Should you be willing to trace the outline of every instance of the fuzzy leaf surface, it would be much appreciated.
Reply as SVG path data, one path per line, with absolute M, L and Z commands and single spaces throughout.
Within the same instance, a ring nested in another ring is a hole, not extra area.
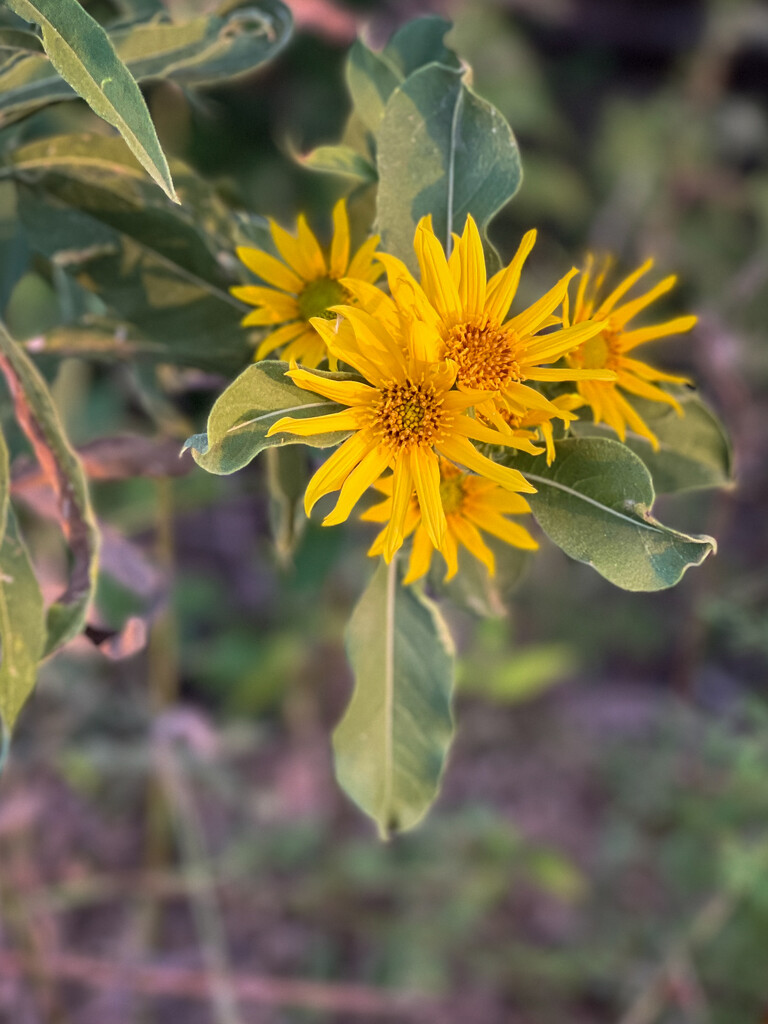
M 691 536 L 666 527 L 650 515 L 655 496 L 650 473 L 640 458 L 618 441 L 599 438 L 572 438 L 556 442 L 556 458 L 549 468 L 543 458 L 521 454 L 511 461 L 537 488 L 537 493 L 527 496 L 534 516 L 550 539 L 571 557 L 591 565 L 608 580 L 623 589 L 633 591 L 655 591 L 675 585 L 687 569 L 700 563 L 717 548 L 715 541 L 709 536 Z
M 26 21 L 36 23 L 41 29 L 44 48 L 53 68 L 70 87 L 86 101 L 96 114 L 118 130 L 132 152 L 153 179 L 173 201 L 178 201 L 167 162 L 159 141 L 144 98 L 134 77 L 117 54 L 105 30 L 88 14 L 77 0 L 4 0 L 8 7 Z M 37 63 L 38 57 L 27 57 Z
M 521 183 L 522 175 L 519 151 L 511 129 L 499 111 L 467 87 L 458 71 L 433 63 L 409 76 L 391 95 L 376 133 L 379 184 L 377 200 L 377 229 L 382 237 L 383 248 L 416 269 L 413 241 L 415 228 L 422 215 L 432 214 L 434 230 L 449 252 L 452 245 L 451 232 L 462 232 L 467 214 L 472 214 L 482 235 L 491 270 L 498 264 L 498 257 L 486 237 L 486 228 L 494 214 L 512 198 Z
M 658 438 L 660 448 L 656 452 L 648 440 L 629 431 L 625 444 L 641 458 L 649 470 L 657 493 L 675 493 L 694 489 L 725 486 L 733 481 L 732 449 L 724 427 L 716 415 L 693 390 L 679 388 L 672 391 L 684 410 L 684 417 L 679 417 L 673 408 L 663 403 L 649 401 L 633 396 L 632 403 Z M 584 418 L 573 423 L 572 430 L 579 437 L 591 436 L 615 438 L 615 433 L 605 424 L 596 424 Z
M 437 796 L 447 753 L 453 736 L 451 701 L 454 679 L 454 659 L 451 639 L 435 605 L 412 587 L 402 585 L 396 565 L 386 566 L 382 560 L 356 607 L 346 630 L 346 650 L 356 680 L 352 699 L 333 736 L 337 780 L 355 803 L 376 821 L 382 838 L 412 827 L 420 821 Z
M 191 448 L 194 459 L 204 470 L 219 475 L 228 475 L 242 468 L 266 448 L 300 444 L 323 448 L 336 445 L 350 435 L 347 431 L 302 437 L 282 433 L 267 437 L 270 427 L 284 416 L 305 418 L 339 412 L 343 407 L 311 392 L 298 388 L 285 374 L 289 364 L 274 360 L 266 360 L 251 365 L 238 376 L 217 399 L 208 418 L 206 434 L 194 435 L 185 442 L 184 449 Z M 313 371 L 320 376 L 338 380 L 351 379 L 350 375 Z

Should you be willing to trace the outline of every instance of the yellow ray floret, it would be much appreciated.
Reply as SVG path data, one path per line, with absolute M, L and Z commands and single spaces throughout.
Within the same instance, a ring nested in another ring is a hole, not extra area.
M 329 253 L 325 253 L 303 216 L 299 217 L 296 238 L 271 220 L 271 234 L 281 260 L 256 248 L 240 247 L 236 252 L 241 261 L 269 286 L 246 285 L 231 288 L 232 295 L 257 308 L 243 318 L 242 325 L 274 327 L 257 348 L 254 359 L 259 360 L 278 350 L 286 360 L 294 359 L 309 367 L 317 367 L 327 356 L 324 343 L 309 321 L 314 317 L 333 318 L 330 306 L 355 300 L 343 281 L 372 285 L 383 271 L 375 256 L 378 237 L 370 237 L 354 254 L 350 255 L 350 229 L 345 202 L 342 198 L 335 206 L 333 212 L 334 231 Z
M 357 370 L 365 381 L 332 380 L 294 366 L 287 373 L 299 387 L 322 395 L 347 408 L 329 415 L 305 419 L 283 418 L 273 425 L 268 434 L 284 432 L 305 436 L 336 431 L 354 431 L 314 475 L 305 494 L 305 507 L 308 513 L 320 497 L 339 489 L 335 509 L 324 519 L 325 526 L 344 522 L 363 493 L 389 468 L 393 471 L 392 508 L 381 549 L 388 562 L 402 544 L 411 499 L 417 497 L 425 529 L 437 548 L 444 542 L 446 517 L 440 486 L 439 456 L 511 491 L 535 492 L 535 488 L 516 470 L 500 465 L 481 454 L 471 441 L 507 446 L 535 454 L 541 451 L 526 438 L 492 429 L 466 414 L 477 400 L 477 393 L 455 390 L 456 364 L 436 359 L 441 339 L 428 325 L 401 317 L 396 325 L 388 325 L 357 307 L 343 306 L 334 310 L 345 318 L 340 329 L 327 320 L 313 320 L 333 357 Z
M 511 263 L 488 280 L 482 243 L 475 221 L 468 215 L 463 234 L 457 238 L 449 259 L 434 233 L 430 217 L 423 218 L 416 229 L 414 245 L 422 276 L 418 283 L 402 261 L 384 253 L 379 256 L 387 272 L 391 294 L 399 310 L 432 326 L 441 339 L 439 356 L 456 362 L 458 386 L 488 393 L 485 401 L 478 403 L 477 413 L 503 431 L 502 409 L 521 417 L 534 409 L 554 417 L 562 412 L 531 383 L 584 379 L 615 380 L 612 370 L 550 366 L 570 351 L 598 333 L 604 325 L 597 320 L 551 330 L 561 320 L 553 315 L 566 297 L 569 280 L 578 272 L 575 268 L 535 303 L 508 319 L 508 313 L 518 287 L 523 266 L 535 242 L 536 231 L 528 231 Z
M 504 490 L 493 482 L 464 472 L 442 458 L 439 463 L 440 491 L 446 517 L 446 528 L 442 543 L 435 545 L 424 522 L 417 496 L 412 496 L 404 524 L 404 537 L 413 536 L 411 554 L 404 582 L 410 583 L 424 576 L 429 571 L 434 551 L 439 550 L 447 565 L 446 581 L 451 579 L 458 571 L 458 547 L 463 546 L 487 567 L 492 576 L 495 571 L 495 556 L 481 536 L 481 530 L 515 547 L 527 550 L 537 550 L 538 543 L 523 526 L 508 519 L 507 515 L 531 512 L 528 503 L 521 495 Z M 361 520 L 385 524 L 391 517 L 393 501 L 393 477 L 388 475 L 374 485 L 385 495 L 385 500 L 362 513 Z M 371 556 L 380 555 L 384 548 L 387 530 L 382 530 L 369 550 Z
M 659 441 L 623 392 L 670 405 L 682 416 L 682 407 L 672 395 L 658 387 L 659 382 L 686 384 L 688 379 L 660 371 L 628 354 L 640 345 L 668 336 L 687 332 L 697 323 L 696 315 L 686 315 L 655 325 L 629 329 L 631 320 L 674 286 L 676 279 L 673 274 L 665 278 L 648 291 L 630 300 L 622 301 L 635 284 L 652 268 L 653 261 L 649 259 L 623 280 L 603 299 L 602 294 L 611 259 L 607 257 L 596 272 L 591 254 L 580 277 L 572 312 L 565 303 L 563 323 L 577 325 L 592 318 L 607 321 L 602 331 L 568 354 L 568 363 L 576 369 L 605 368 L 616 372 L 616 381 L 578 380 L 578 392 L 591 408 L 595 422 L 605 421 L 624 441 L 627 428 L 646 438 L 656 450 Z

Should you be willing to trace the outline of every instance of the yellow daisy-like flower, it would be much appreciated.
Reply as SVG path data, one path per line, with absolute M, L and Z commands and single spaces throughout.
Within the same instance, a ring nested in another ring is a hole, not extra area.
M 458 569 L 458 549 L 461 544 L 488 568 L 491 575 L 495 574 L 495 556 L 481 536 L 481 530 L 513 546 L 527 550 L 537 550 L 538 544 L 524 527 L 507 519 L 507 515 L 531 512 L 528 503 L 521 495 L 503 489 L 493 482 L 461 471 L 451 463 L 441 458 L 439 465 L 441 498 L 445 512 L 447 525 L 442 544 L 436 548 L 424 523 L 417 497 L 413 496 L 409 505 L 404 526 L 404 536 L 414 535 L 408 570 L 403 583 L 410 583 L 422 577 L 429 571 L 434 550 L 439 550 L 447 565 L 446 582 L 454 577 Z M 361 516 L 361 520 L 384 524 L 391 518 L 393 499 L 393 477 L 387 475 L 374 486 L 386 496 L 385 500 L 365 511 Z M 372 557 L 381 554 L 385 544 L 386 530 L 382 530 L 368 552 Z
M 393 495 L 391 517 L 384 533 L 382 552 L 388 562 L 402 544 L 411 498 L 416 493 L 425 528 L 435 547 L 442 546 L 447 526 L 440 486 L 439 455 L 512 491 L 535 492 L 535 488 L 516 470 L 497 464 L 477 451 L 471 441 L 507 446 L 536 454 L 542 451 L 527 440 L 488 427 L 466 414 L 477 401 L 477 393 L 453 389 L 458 369 L 454 363 L 438 360 L 439 336 L 428 325 L 403 316 L 397 324 L 386 323 L 358 307 L 340 306 L 334 310 L 345 318 L 340 328 L 320 318 L 313 321 L 333 357 L 357 370 L 368 383 L 328 379 L 294 366 L 287 373 L 297 385 L 346 406 L 346 410 L 308 419 L 282 418 L 270 428 L 269 435 L 285 431 L 302 437 L 335 431 L 354 432 L 317 471 L 306 489 L 305 504 L 307 514 L 322 495 L 341 490 L 334 510 L 323 519 L 326 526 L 344 522 L 363 493 L 390 467 L 393 471 Z
M 433 230 L 430 216 L 421 219 L 415 234 L 414 245 L 421 272 L 419 284 L 401 260 L 383 253 L 379 257 L 387 272 L 391 294 L 400 310 L 433 326 L 442 340 L 440 356 L 456 362 L 458 386 L 489 393 L 477 408 L 478 414 L 502 431 L 508 429 L 500 412 L 501 408 L 521 417 L 533 409 L 558 417 L 562 411 L 530 383 L 586 379 L 614 380 L 612 372 L 601 369 L 577 369 L 547 366 L 599 332 L 604 324 L 585 322 L 540 333 L 562 322 L 552 315 L 566 297 L 569 280 L 577 273 L 575 267 L 533 305 L 507 320 L 507 315 L 517 290 L 523 266 L 535 242 L 536 231 L 528 231 L 511 263 L 488 280 L 482 243 L 474 219 L 468 215 L 462 237 L 457 236 L 449 259 Z M 364 294 L 352 289 L 365 302 Z
M 576 324 L 593 319 L 606 321 L 604 329 L 566 356 L 570 365 L 581 370 L 603 368 L 616 371 L 615 382 L 579 379 L 578 391 L 591 408 L 595 422 L 605 421 L 624 441 L 627 428 L 648 439 L 654 449 L 658 448 L 658 439 L 630 402 L 623 396 L 622 391 L 654 401 L 666 403 L 682 415 L 683 409 L 674 397 L 657 386 L 658 381 L 679 384 L 689 383 L 686 378 L 662 372 L 629 355 L 638 346 L 664 337 L 689 331 L 697 322 L 696 315 L 685 315 L 656 325 L 629 329 L 629 321 L 673 287 L 676 281 L 675 275 L 668 276 L 642 295 L 625 302 L 620 301 L 653 266 L 653 260 L 649 259 L 622 281 L 601 301 L 601 295 L 607 273 L 612 261 L 607 257 L 596 274 L 593 258 L 590 254 L 580 279 L 572 313 L 564 305 L 564 323 Z
M 257 308 L 242 319 L 242 326 L 276 326 L 274 330 L 259 344 L 254 359 L 259 360 L 286 346 L 280 355 L 287 360 L 294 359 L 309 367 L 316 367 L 328 356 L 322 339 L 310 324 L 313 318 L 335 319 L 330 307 L 353 300 L 346 281 L 372 283 L 381 275 L 382 270 L 375 257 L 379 236 L 372 236 L 351 257 L 349 224 L 345 201 L 341 199 L 335 206 L 333 212 L 334 233 L 327 257 L 303 215 L 299 217 L 296 238 L 270 219 L 271 236 L 284 262 L 256 248 L 238 247 L 237 256 L 250 270 L 272 287 L 249 285 L 230 288 L 232 295 Z
M 547 465 L 551 465 L 555 458 L 553 416 L 547 412 L 537 409 L 529 412 L 522 416 L 516 415 L 506 410 L 501 411 L 502 417 L 516 435 L 527 437 L 533 440 L 541 439 L 545 443 Z M 577 394 L 568 393 L 553 398 L 552 403 L 559 411 L 558 415 L 564 422 L 567 427 L 573 419 L 579 419 L 573 411 L 585 404 L 583 398 Z

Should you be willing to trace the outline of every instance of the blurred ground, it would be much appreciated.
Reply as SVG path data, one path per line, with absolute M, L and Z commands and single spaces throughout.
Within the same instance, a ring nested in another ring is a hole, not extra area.
M 105 635 L 150 603 L 156 611 L 148 649 L 113 662 L 84 642 L 48 666 L 19 727 L 0 802 L 0 1020 L 15 1024 L 97 1024 L 134 1021 L 237 1022 L 477 1021 L 481 1024 L 763 1024 L 768 1014 L 768 623 L 765 321 L 768 314 L 768 9 L 750 0 L 639 2 L 502 0 L 427 7 L 455 15 L 454 45 L 473 67 L 476 89 L 503 110 L 519 137 L 527 177 L 519 195 L 496 223 L 493 235 L 506 256 L 531 224 L 542 232 L 524 287 L 530 293 L 589 246 L 614 249 L 628 269 L 650 252 L 682 281 L 669 307 L 700 313 L 697 332 L 658 351 L 667 367 L 691 373 L 734 435 L 739 485 L 735 491 L 663 502 L 665 521 L 719 538 L 720 553 L 667 594 L 625 595 L 549 547 L 536 560 L 504 620 L 482 621 L 450 612 L 462 659 L 457 740 L 440 802 L 423 828 L 383 846 L 333 783 L 327 738 L 347 698 L 349 679 L 341 645 L 342 628 L 366 575 L 365 532 L 308 528 L 291 566 L 281 570 L 270 553 L 262 464 L 227 479 L 201 474 L 94 483 L 98 511 L 113 530 L 98 604 Z M 261 213 L 325 215 L 336 184 L 300 170 L 286 151 L 336 139 L 347 112 L 341 68 L 355 24 L 369 19 L 375 41 L 426 5 L 401 2 L 340 5 L 294 0 L 302 32 L 282 58 L 253 80 L 217 92 L 179 118 L 179 97 L 157 86 L 148 97 L 167 146 L 206 173 L 231 198 Z M 130 371 L 69 361 L 57 369 L 56 397 L 78 444 L 150 425 Z M 170 399 L 175 416 L 198 428 L 221 381 L 190 381 Z M 18 333 L 23 304 L 17 292 L 5 314 Z

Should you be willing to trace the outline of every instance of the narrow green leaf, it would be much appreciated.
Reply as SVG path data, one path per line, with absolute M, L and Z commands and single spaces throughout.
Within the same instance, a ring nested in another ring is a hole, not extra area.
M 457 70 L 462 66 L 454 51 L 444 45 L 444 37 L 452 27 L 451 22 L 437 15 L 427 15 L 422 17 L 411 19 L 399 28 L 385 48 L 382 55 L 389 65 L 395 67 L 403 79 L 429 64 L 438 63 Z
M 45 381 L 23 350 L 0 324 L 0 369 L 6 380 L 14 406 L 17 420 L 27 437 L 58 499 L 60 523 L 72 554 L 69 583 L 65 592 L 48 610 L 48 637 L 44 653 L 49 654 L 79 633 L 85 622 L 86 614 L 95 590 L 98 553 L 98 534 L 92 510 L 86 477 L 79 459 L 69 444 Z
M 594 438 L 571 438 L 556 443 L 556 458 L 549 468 L 542 457 L 518 455 L 512 461 L 538 489 L 528 497 L 534 516 L 552 541 L 573 558 L 591 565 L 603 576 L 621 588 L 632 591 L 653 591 L 674 586 L 687 569 L 702 562 L 717 547 L 713 538 L 705 536 L 689 536 L 662 525 L 649 514 L 655 499 L 651 476 L 640 458 L 618 441 Z
M 65 81 L 87 102 L 94 112 L 118 130 L 130 149 L 153 179 L 173 201 L 178 201 L 168 166 L 143 96 L 133 76 L 118 57 L 105 31 L 83 8 L 77 0 L 3 0 L 15 13 L 27 21 L 37 23 L 42 30 L 43 44 L 53 66 Z
M 5 730 L 10 734 L 20 711 L 34 687 L 39 663 L 44 653 L 46 633 L 44 602 L 28 553 L 19 533 L 13 509 L 8 508 L 6 528 L 0 547 L 0 715 Z
M 196 462 L 209 472 L 219 475 L 228 475 L 242 468 L 265 448 L 296 444 L 303 444 L 323 448 L 338 444 L 348 436 L 347 431 L 304 437 L 281 433 L 267 438 L 268 429 L 283 416 L 312 417 L 340 411 L 342 407 L 318 395 L 299 388 L 284 374 L 289 364 L 274 360 L 265 360 L 251 365 L 236 378 L 217 399 L 209 415 L 206 434 L 195 435 L 186 441 L 183 450 L 190 449 Z M 313 371 L 321 376 L 338 380 L 351 379 L 350 375 Z
M 346 632 L 346 647 L 356 682 L 351 701 L 333 736 L 336 772 L 340 784 L 361 809 L 377 822 L 381 836 L 413 827 L 424 816 L 438 793 L 447 752 L 453 735 L 451 704 L 454 673 L 454 659 L 451 639 L 435 605 L 411 587 L 402 586 L 395 561 L 388 568 L 382 561 L 355 609 Z
M 649 470 L 657 493 L 674 493 L 694 489 L 723 486 L 733 482 L 732 449 L 723 425 L 712 411 L 695 392 L 685 388 L 670 389 L 683 407 L 684 415 L 681 419 L 669 405 L 633 397 L 632 402 L 641 416 L 656 435 L 659 442 L 659 449 L 655 451 L 648 440 L 629 431 L 626 440 L 626 445 L 641 458 Z M 585 418 L 572 423 L 572 431 L 578 436 L 615 437 L 615 433 L 605 424 L 597 424 Z
M 451 231 L 462 231 L 467 214 L 473 214 L 483 237 L 488 261 L 492 269 L 499 261 L 485 234 L 489 220 L 517 192 L 522 176 L 518 147 L 508 123 L 499 112 L 465 85 L 459 72 L 434 63 L 414 73 L 391 95 L 376 133 L 379 182 L 377 202 L 377 229 L 381 233 L 384 250 L 395 254 L 415 269 L 413 241 L 415 227 L 421 217 L 431 212 L 436 233 L 450 252 L 452 242 Z
M 248 73 L 278 53 L 290 38 L 292 27 L 291 11 L 279 0 L 261 0 L 257 3 L 244 0 L 238 3 L 224 2 L 216 12 L 178 23 L 167 21 L 167 12 L 148 23 L 151 10 L 145 12 L 140 22 L 117 27 L 108 34 L 118 57 L 138 82 L 165 77 L 185 86 L 206 84 Z M 52 103 L 74 99 L 78 93 L 57 73 L 35 34 L 8 29 L 0 31 L 0 126 L 11 124 Z
M 144 338 L 137 351 L 155 360 L 208 369 L 232 375 L 246 363 L 252 350 L 248 332 L 239 325 L 247 309 L 229 293 L 229 287 L 243 280 L 233 251 L 240 240 L 237 223 L 209 187 L 183 169 L 177 176 L 185 206 L 172 206 L 146 181 L 137 164 L 118 139 L 88 134 L 56 137 L 15 149 L 2 173 L 17 182 L 19 214 L 31 245 L 76 279 L 82 286 L 96 294 L 112 310 L 111 320 L 125 325 L 121 333 Z M 121 358 L 126 352 L 116 343 L 114 356 Z
M 9 455 L 4 435 L 0 429 L 0 544 L 4 535 L 9 506 L 10 488 L 10 472 Z
M 342 145 L 329 145 L 319 147 L 307 154 L 298 158 L 301 165 L 306 169 L 324 173 L 330 173 L 349 178 L 365 184 L 375 183 L 377 179 L 377 172 L 372 163 L 350 146 Z

